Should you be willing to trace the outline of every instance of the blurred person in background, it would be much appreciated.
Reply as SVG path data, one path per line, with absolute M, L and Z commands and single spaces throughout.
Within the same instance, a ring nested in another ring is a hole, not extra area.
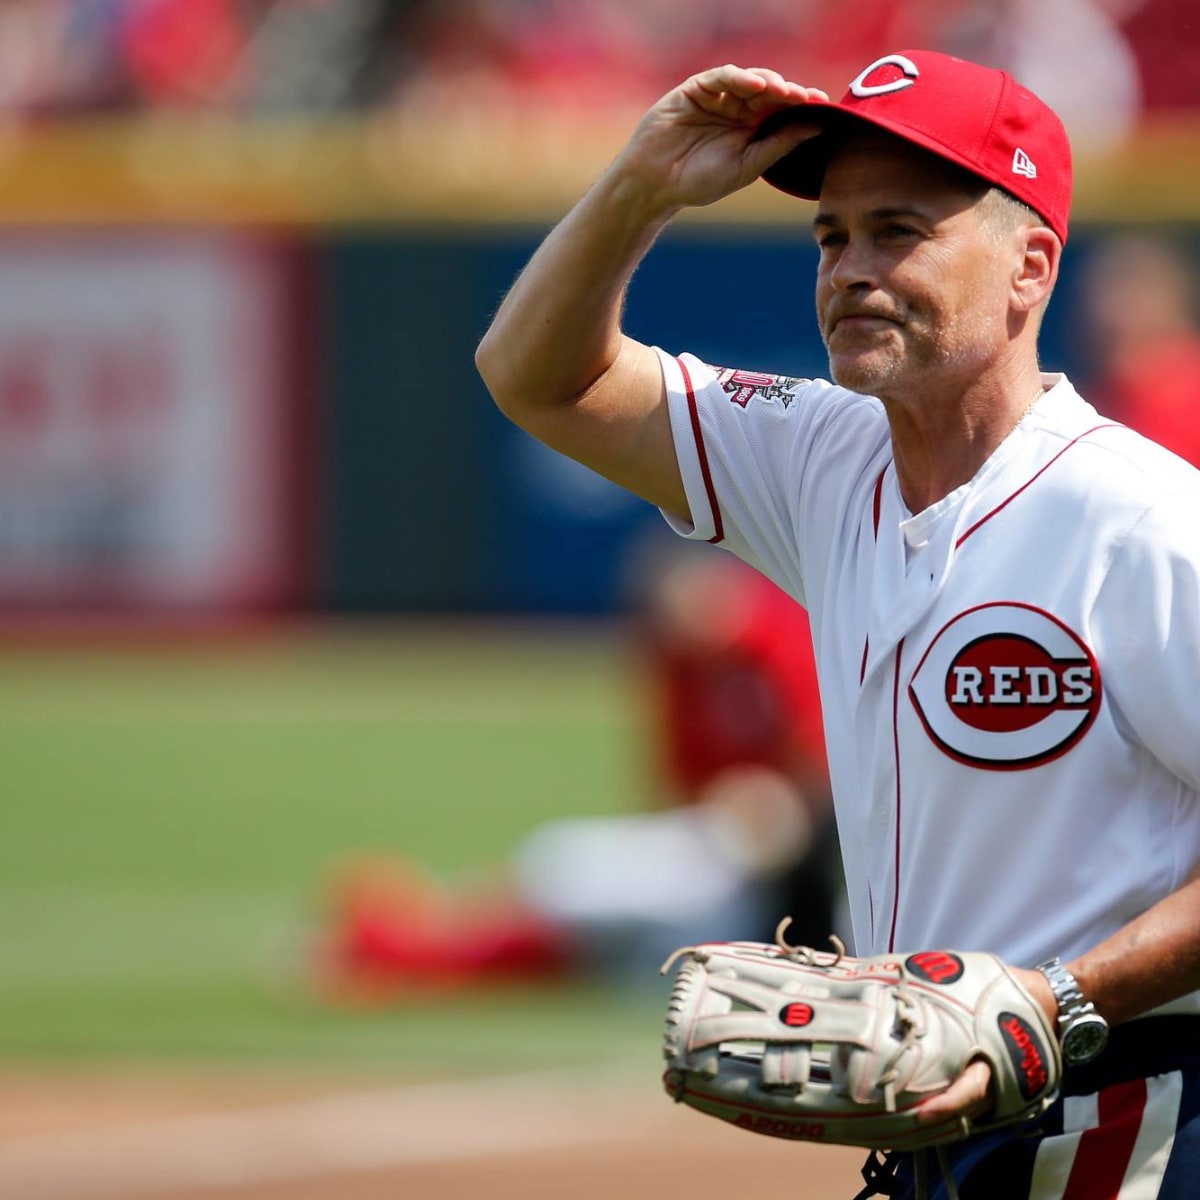
M 766 61 L 777 59 L 802 64 L 812 78 L 828 81 L 831 86 L 856 74 L 862 63 L 877 55 L 879 46 L 936 43 L 939 29 L 963 7 L 963 0 L 859 0 L 853 8 L 853 19 L 846 19 L 844 6 L 833 0 L 745 0 L 740 5 L 718 0 L 689 5 L 688 0 L 659 0 L 641 8 L 658 18 L 658 43 L 676 48 L 673 57 L 664 57 L 658 95 L 701 64 L 717 61 Z
M 414 65 L 405 53 L 422 10 L 440 7 L 436 0 L 7 0 L 0 4 L 0 109 L 12 113 L 61 114 L 102 110 L 203 109 L 232 112 L 322 112 L 368 107 L 389 96 L 396 78 Z
M 859 0 L 851 21 L 833 0 L 492 0 L 6 0 L 0 7 L 0 110 L 55 113 L 119 109 L 197 107 L 247 112 L 321 112 L 398 105 L 434 111 L 504 105 L 603 116 L 595 96 L 636 109 L 702 62 L 784 58 L 817 82 L 832 86 L 884 45 L 924 44 L 1008 70 L 1057 106 L 1078 146 L 1102 148 L 1121 143 L 1143 111 L 1170 112 L 1200 105 L 1200 74 L 1192 68 L 1200 42 L 1200 26 L 1183 0 Z
M 1160 10 L 1172 10 L 1179 35 L 1183 0 L 860 0 L 850 21 L 834 0 L 535 0 L 448 0 L 426 6 L 404 25 L 405 64 L 393 79 L 393 100 L 432 111 L 504 104 L 546 111 L 598 116 L 597 95 L 606 96 L 604 108 L 640 108 L 681 77 L 712 61 L 788 61 L 818 85 L 835 86 L 887 45 L 927 45 L 1006 70 L 1049 101 L 1061 114 L 1076 145 L 1086 151 L 1120 146 L 1140 118 L 1146 70 L 1162 52 L 1164 19 L 1143 19 Z M 1125 26 L 1139 36 L 1136 46 Z
M 1196 67 L 1200 54 L 1200 15 L 1193 0 L 1100 0 L 1118 22 L 1137 63 L 1144 109 L 1148 113 L 1158 115 L 1178 114 L 1200 107 L 1200 71 Z
M 0 6 L 0 110 L 13 115 L 96 110 L 128 105 L 132 94 L 121 62 L 120 27 L 124 3 L 120 0 L 12 0 Z
M 410 68 L 404 51 L 412 25 L 424 11 L 440 8 L 439 0 L 277 0 L 256 6 L 262 9 L 245 50 L 246 104 L 256 112 L 290 112 L 321 113 L 372 108 L 388 95 L 394 77 Z
M 121 0 L 120 38 L 129 74 L 145 103 L 168 106 L 193 105 L 232 108 L 240 111 L 321 113 L 370 105 L 388 90 L 391 73 L 401 65 L 396 46 L 402 26 L 422 8 L 431 7 L 430 0 Z
M 1080 311 L 1083 337 L 1097 372 L 1090 389 L 1100 410 L 1152 439 L 1200 467 L 1200 290 L 1195 259 L 1182 244 L 1147 233 L 1123 233 L 1101 243 L 1087 262 Z
M 317 953 L 318 988 L 326 998 L 351 1002 L 385 999 L 415 989 L 503 979 L 551 979 L 578 972 L 646 983 L 669 953 L 683 943 L 713 939 L 770 939 L 783 915 L 793 917 L 793 936 L 823 943 L 839 920 L 840 861 L 834 829 L 811 641 L 805 612 L 765 578 L 720 552 L 695 547 L 663 549 L 658 538 L 638 557 L 649 564 L 629 637 L 653 760 L 650 812 L 556 820 L 532 831 L 489 876 L 445 885 L 414 864 L 387 858 L 349 864 L 339 871 L 328 893 L 327 927 Z
M 541 114 L 565 110 L 604 116 L 604 109 L 621 100 L 634 104 L 655 89 L 659 49 L 650 42 L 645 15 L 629 0 L 457 0 L 427 6 L 407 27 L 407 70 L 395 78 L 392 99 L 396 104 L 435 113 L 500 106 L 531 109 Z M 597 95 L 606 95 L 605 105 L 596 105 Z
M 840 78 L 880 43 L 915 44 L 935 40 L 938 27 L 961 8 L 964 0 L 860 0 L 849 22 L 832 0 L 606 0 L 449 0 L 426 8 L 407 28 L 408 70 L 395 78 L 395 101 L 435 111 L 498 103 L 602 117 L 615 106 L 641 110 L 679 77 L 716 58 L 764 59 L 781 55 L 832 81 Z

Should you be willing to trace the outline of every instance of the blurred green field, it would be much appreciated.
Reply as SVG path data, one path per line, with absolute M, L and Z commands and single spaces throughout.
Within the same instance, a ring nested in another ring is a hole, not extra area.
M 0 651 L 0 749 L 4 816 L 0 850 L 0 1058 L 13 1062 L 204 1061 L 366 1070 L 415 1076 L 656 1057 L 660 992 L 652 980 L 643 996 L 583 985 L 414 1002 L 374 1013 L 335 1012 L 316 1003 L 302 986 L 301 947 L 329 868 L 357 852 L 396 848 L 445 874 L 496 860 L 529 828 L 552 816 L 634 809 L 642 800 L 632 696 L 618 642 L 553 627 L 338 627 L 189 643 Z

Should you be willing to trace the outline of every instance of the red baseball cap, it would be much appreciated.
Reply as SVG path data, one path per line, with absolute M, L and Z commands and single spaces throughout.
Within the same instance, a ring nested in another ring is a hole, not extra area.
M 962 167 L 1006 191 L 1034 209 L 1062 241 L 1066 242 L 1072 186 L 1072 163 L 1068 136 L 1056 112 L 1007 73 L 933 51 L 908 50 L 879 57 L 854 79 L 840 102 L 817 102 L 786 109 L 774 119 L 821 125 L 823 132 L 802 143 L 764 173 L 763 179 L 782 191 L 806 199 L 817 199 L 828 160 L 838 138 L 861 122 L 896 135 Z

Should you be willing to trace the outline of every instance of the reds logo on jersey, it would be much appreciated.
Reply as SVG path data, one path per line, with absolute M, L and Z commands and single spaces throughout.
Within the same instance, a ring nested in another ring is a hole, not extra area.
M 1026 604 L 995 602 L 965 611 L 946 625 L 932 641 L 909 684 L 909 697 L 928 735 L 950 757 L 967 764 L 997 770 L 1027 769 L 1047 763 L 1067 752 L 1085 734 L 1099 711 L 1102 693 L 1100 673 L 1093 653 L 1077 634 L 1052 615 Z

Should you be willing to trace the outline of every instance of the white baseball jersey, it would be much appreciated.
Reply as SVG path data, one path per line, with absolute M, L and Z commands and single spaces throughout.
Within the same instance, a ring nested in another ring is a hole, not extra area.
M 897 485 L 888 424 L 881 402 L 826 383 L 715 368 L 661 352 L 675 441 L 695 528 L 672 523 L 685 536 L 717 542 L 754 565 L 809 608 L 856 949 L 861 954 L 939 947 L 990 950 L 1023 967 L 1057 954 L 1067 959 L 1093 946 L 1182 884 L 1200 852 L 1200 472 L 1156 445 L 1099 415 L 1061 375 L 970 481 L 915 517 L 905 509 Z M 1169 1007 L 1200 1009 L 1195 995 Z

